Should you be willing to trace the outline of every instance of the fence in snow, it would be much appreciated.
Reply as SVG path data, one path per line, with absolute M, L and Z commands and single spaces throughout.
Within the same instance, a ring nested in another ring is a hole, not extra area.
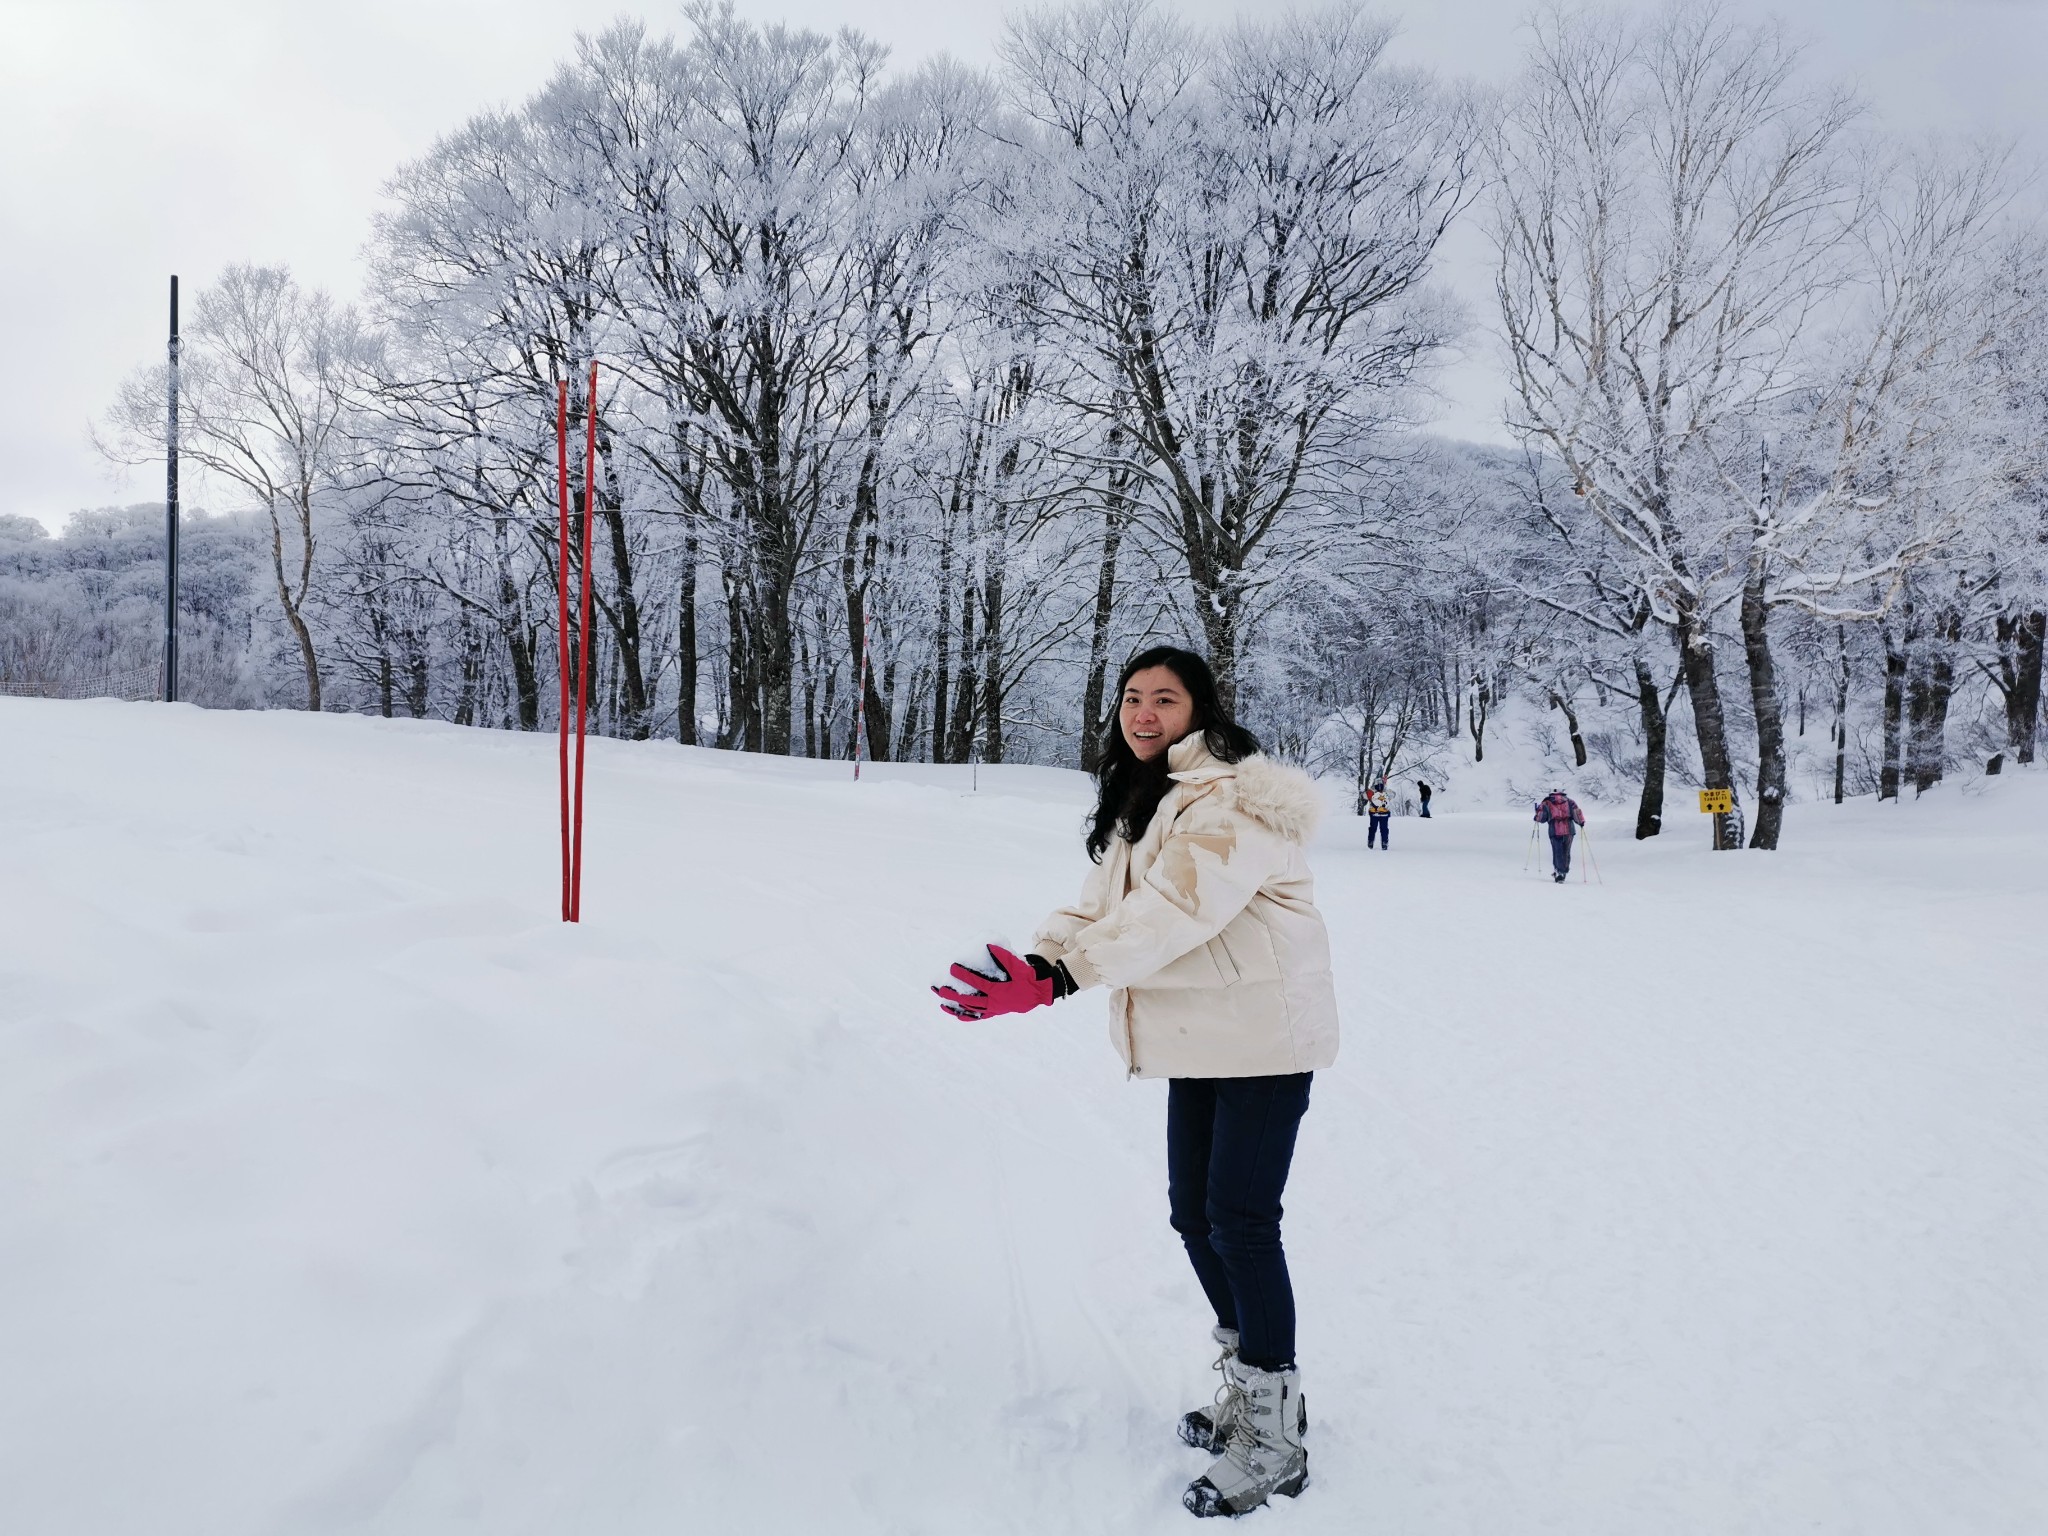
M 149 663 L 136 667 L 81 676 L 16 676 L 0 673 L 0 696 L 63 699 L 114 698 L 131 701 L 153 700 L 162 696 L 162 679 L 160 663 Z

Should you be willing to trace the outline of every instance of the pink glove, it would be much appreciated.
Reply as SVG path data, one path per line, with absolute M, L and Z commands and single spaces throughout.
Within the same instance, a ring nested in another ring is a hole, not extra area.
M 1019 1013 L 1053 1003 L 1057 992 L 1052 974 L 1040 975 L 1037 966 L 992 943 L 986 947 L 1001 974 L 994 977 L 957 962 L 949 968 L 952 976 L 970 989 L 965 993 L 946 986 L 932 987 L 945 1011 L 961 1019 L 976 1020 L 1003 1014 Z

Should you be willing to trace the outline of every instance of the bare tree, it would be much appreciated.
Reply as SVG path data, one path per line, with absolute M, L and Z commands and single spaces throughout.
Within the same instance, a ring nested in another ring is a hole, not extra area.
M 268 518 L 275 594 L 299 650 L 307 710 L 321 709 L 321 677 L 307 606 L 315 578 L 324 503 L 346 470 L 351 439 L 345 429 L 371 343 L 355 311 L 318 291 L 306 292 L 284 268 L 229 266 L 217 284 L 200 292 L 193 303 L 181 377 L 181 454 L 208 474 L 247 493 Z M 160 366 L 134 375 L 120 388 L 101 441 L 106 452 L 123 462 L 145 462 L 160 452 L 167 374 Z

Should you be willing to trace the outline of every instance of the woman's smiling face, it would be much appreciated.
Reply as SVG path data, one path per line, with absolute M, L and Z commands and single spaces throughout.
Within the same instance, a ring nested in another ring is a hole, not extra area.
M 1126 683 L 1120 704 L 1120 728 L 1129 747 L 1142 762 L 1159 757 L 1194 728 L 1193 707 L 1186 688 L 1176 673 L 1164 665 L 1147 668 L 1133 674 Z

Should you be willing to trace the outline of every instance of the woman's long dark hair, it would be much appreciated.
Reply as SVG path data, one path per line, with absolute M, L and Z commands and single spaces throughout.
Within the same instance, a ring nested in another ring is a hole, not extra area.
M 1159 645 L 1136 654 L 1121 668 L 1112 702 L 1112 716 L 1100 760 L 1090 767 L 1098 783 L 1098 797 L 1086 842 L 1091 859 L 1099 863 L 1115 835 L 1133 843 L 1142 837 L 1169 786 L 1167 753 L 1146 762 L 1138 758 L 1123 735 L 1120 722 L 1121 699 L 1130 680 L 1138 672 L 1162 666 L 1173 672 L 1186 690 L 1192 706 L 1193 730 L 1204 735 L 1209 752 L 1224 762 L 1237 762 L 1259 751 L 1257 739 L 1231 717 L 1222 704 L 1213 673 L 1204 658 L 1183 648 Z

